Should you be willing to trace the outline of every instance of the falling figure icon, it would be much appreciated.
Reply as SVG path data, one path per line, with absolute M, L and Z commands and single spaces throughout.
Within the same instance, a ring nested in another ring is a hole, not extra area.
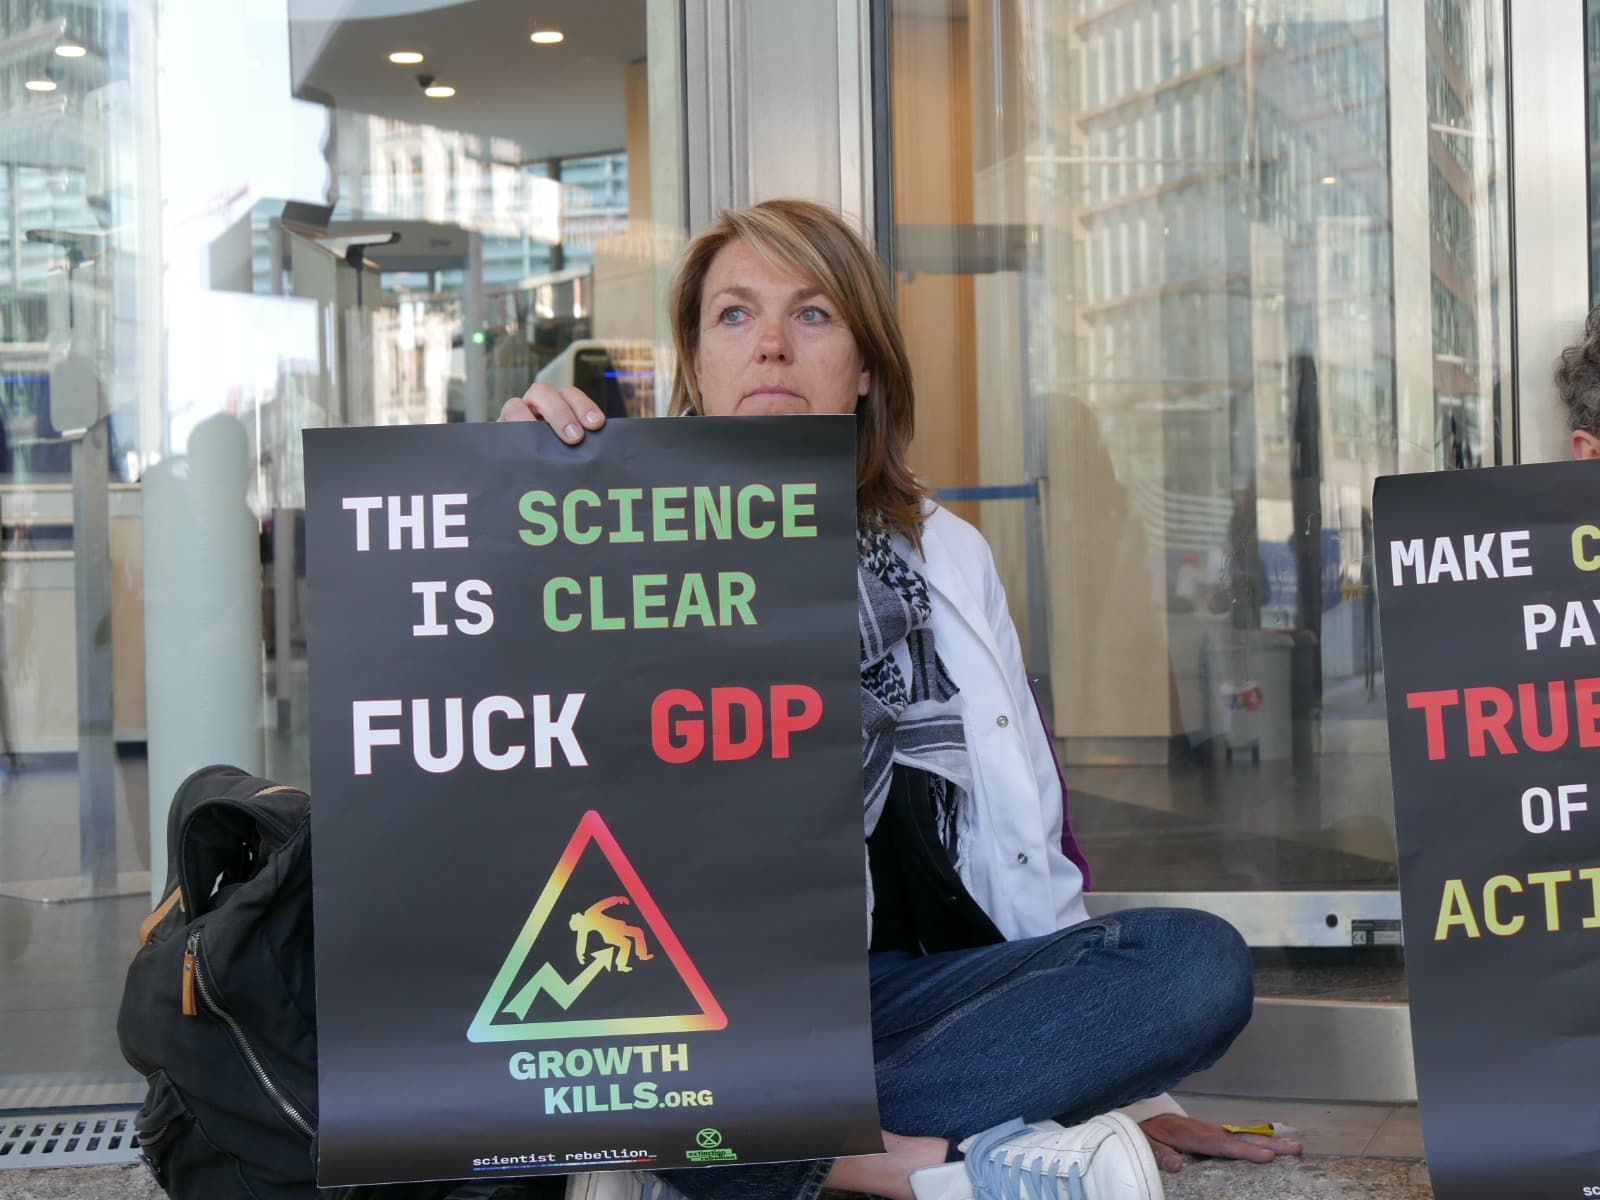
M 597 902 L 581 913 L 573 913 L 568 926 L 578 934 L 576 952 L 579 965 L 586 964 L 588 942 L 591 934 L 598 934 L 604 943 L 617 951 L 614 960 L 615 969 L 622 972 L 631 972 L 629 964 L 635 955 L 641 961 L 650 961 L 653 957 L 648 950 L 643 930 L 616 917 L 606 915 L 606 910 L 616 905 L 631 905 L 627 896 L 612 896 Z
M 585 813 L 484 997 L 467 1035 L 469 1042 L 493 1042 L 727 1029 L 728 1019 L 694 963 L 598 812 Z M 590 848 L 599 852 L 624 889 L 576 913 L 562 902 L 576 866 Z M 597 1016 L 571 1012 L 590 986 L 619 969 L 635 977 L 634 962 L 663 958 L 671 965 L 647 970 L 653 987 L 604 988 L 612 994 Z M 646 1008 L 643 1016 L 604 1015 L 607 1008 L 645 1005 L 673 972 L 688 990 L 691 1002 L 687 1011 L 678 1011 L 681 1001 L 664 1011 Z M 564 973 L 573 966 L 562 951 L 540 963 L 534 954 L 544 930 L 559 938 L 559 912 L 572 913 L 567 924 L 576 936 L 577 975 L 569 979 Z M 636 926 L 607 911 L 626 904 L 639 922 Z M 529 1019 L 542 995 L 548 1002 L 539 1016 Z M 603 944 L 590 951 L 592 934 L 598 934 Z

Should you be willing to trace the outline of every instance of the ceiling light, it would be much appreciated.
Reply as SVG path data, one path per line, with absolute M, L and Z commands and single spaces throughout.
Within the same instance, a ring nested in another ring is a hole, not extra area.
M 395 51 L 388 56 L 390 62 L 399 65 L 414 65 L 424 62 L 424 54 L 414 51 Z
M 564 39 L 564 34 L 558 31 L 550 30 L 544 30 L 531 33 L 531 41 L 536 44 L 545 45 L 551 45 L 561 43 Z
M 28 90 L 36 92 L 52 92 L 57 90 L 57 83 L 52 79 L 28 79 L 24 85 Z
M 1321 178 L 1321 183 L 1324 185 L 1331 185 L 1337 183 L 1337 176 L 1333 175 L 1327 175 Z
M 81 58 L 86 56 L 87 52 L 86 47 L 73 43 L 62 43 L 56 47 L 54 53 L 58 56 L 64 58 Z
M 452 97 L 456 95 L 456 90 L 453 86 L 443 85 L 429 85 L 424 90 L 424 94 L 429 98 L 439 99 Z

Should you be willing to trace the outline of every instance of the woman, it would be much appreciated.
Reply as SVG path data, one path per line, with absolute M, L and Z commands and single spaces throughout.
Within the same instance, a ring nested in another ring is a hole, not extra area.
M 1151 1199 L 1162 1195 L 1157 1165 L 1176 1171 L 1183 1151 L 1265 1160 L 1300 1149 L 1290 1141 L 1235 1135 L 1185 1116 L 1163 1091 L 1218 1058 L 1250 1017 L 1251 959 L 1236 931 L 1208 914 L 1178 910 L 1132 911 L 1090 921 L 1082 902 L 1082 872 L 1060 850 L 1062 804 L 1053 751 L 1035 709 L 991 551 L 975 528 L 933 503 L 906 463 L 914 424 L 910 369 L 886 284 L 870 251 L 831 211 L 806 202 L 774 201 L 725 215 L 689 246 L 670 300 L 678 365 L 671 404 L 674 415 L 856 414 L 865 822 L 873 909 L 869 952 L 876 1072 L 887 1153 L 835 1161 L 662 1173 L 691 1200 L 812 1200 L 822 1187 L 909 1200 L 1021 1197 L 1018 1161 L 1061 1180 L 1057 1195 Z M 539 384 L 503 408 L 501 420 L 543 419 L 570 445 L 606 424 L 603 412 L 582 392 Z M 573 1177 L 586 1200 L 627 1196 L 618 1175 Z

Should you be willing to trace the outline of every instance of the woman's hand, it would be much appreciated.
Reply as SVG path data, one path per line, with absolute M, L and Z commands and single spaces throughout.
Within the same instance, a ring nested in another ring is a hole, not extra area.
M 586 430 L 597 431 L 606 423 L 605 414 L 588 396 L 574 386 L 558 390 L 549 384 L 536 381 L 522 397 L 505 401 L 498 419 L 502 421 L 542 420 L 548 423 L 565 442 L 575 445 L 583 440 Z
M 1261 1163 L 1272 1162 L 1278 1155 L 1300 1155 L 1303 1145 L 1295 1139 L 1270 1137 L 1256 1134 L 1234 1134 L 1213 1123 L 1174 1113 L 1165 1113 L 1141 1122 L 1141 1127 L 1149 1140 L 1158 1165 L 1163 1171 L 1176 1172 L 1182 1167 L 1183 1152 L 1219 1158 L 1240 1159 Z

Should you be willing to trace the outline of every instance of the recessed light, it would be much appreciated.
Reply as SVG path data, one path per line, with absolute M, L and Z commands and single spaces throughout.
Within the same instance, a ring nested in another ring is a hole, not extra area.
M 531 33 L 531 41 L 536 44 L 549 45 L 561 43 L 564 39 L 564 34 L 558 31 L 550 30 L 542 30 Z
M 81 58 L 86 56 L 87 52 L 86 47 L 73 43 L 63 43 L 56 47 L 54 53 L 58 56 L 64 58 Z
M 414 51 L 395 51 L 388 56 L 390 62 L 399 65 L 414 65 L 424 62 L 424 54 Z
M 1337 177 L 1334 175 L 1327 175 L 1321 178 L 1321 183 L 1324 185 L 1331 185 L 1337 183 Z
M 432 85 L 425 88 L 424 92 L 427 97 L 436 99 L 449 98 L 456 95 L 456 90 L 453 86 L 443 85 Z
M 30 79 L 25 82 L 26 89 L 36 92 L 54 92 L 58 86 L 55 81 L 48 79 Z

